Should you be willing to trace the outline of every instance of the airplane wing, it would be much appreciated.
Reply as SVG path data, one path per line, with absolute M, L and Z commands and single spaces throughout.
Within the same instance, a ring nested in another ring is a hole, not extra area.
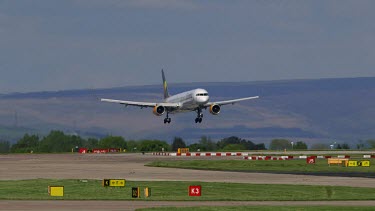
M 232 104 L 242 101 L 244 101 L 254 99 L 256 99 L 260 97 L 258 96 L 252 96 L 254 97 L 249 97 L 236 99 L 224 101 L 212 102 L 207 103 L 206 106 L 217 105 L 221 105 L 219 106 L 223 105 Z
M 145 102 L 127 101 L 111 99 L 103 99 L 105 98 L 101 99 L 102 102 L 106 102 L 122 104 L 128 106 L 135 106 L 143 108 L 144 107 L 150 107 L 161 106 L 173 108 L 177 108 L 181 105 L 177 103 L 161 103 Z

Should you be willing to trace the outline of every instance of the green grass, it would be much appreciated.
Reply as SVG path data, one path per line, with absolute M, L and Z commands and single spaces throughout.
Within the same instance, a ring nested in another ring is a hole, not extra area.
M 213 170 L 232 171 L 255 172 L 267 172 L 290 173 L 360 173 L 375 174 L 375 162 L 369 167 L 344 167 L 340 165 L 333 165 L 329 166 L 326 159 L 317 159 L 317 164 L 306 164 L 306 160 L 302 159 L 294 159 L 292 160 L 283 160 L 279 161 L 267 160 L 189 160 L 167 161 L 156 161 L 148 164 L 145 166 L 160 167 L 179 168 L 196 169 Z M 370 159 L 370 163 L 375 161 L 371 160 Z
M 268 211 L 272 211 L 276 210 L 281 211 L 330 211 L 336 210 L 345 211 L 362 210 L 366 211 L 369 210 L 370 211 L 374 210 L 374 207 L 358 207 L 344 206 L 346 207 L 340 206 L 312 206 L 308 207 L 296 206 L 260 206 L 243 206 L 217 207 L 211 206 L 213 207 L 185 207 L 181 208 L 175 207 L 148 208 L 142 209 L 137 209 L 137 211 L 167 211 L 171 210 L 182 211 L 246 211 L 251 210 Z
M 87 180 L 87 182 L 82 182 L 79 180 L 64 180 L 36 179 L 34 180 L 8 181 L 0 181 L 0 199 L 21 200 L 39 200 L 54 199 L 77 200 L 131 200 L 131 187 L 140 187 L 142 191 L 141 200 L 176 201 L 197 201 L 201 200 L 206 201 L 229 201 L 233 200 L 244 201 L 292 201 L 296 200 L 300 201 L 319 200 L 375 200 L 375 188 L 369 188 L 340 187 L 332 186 L 315 186 L 293 185 L 270 185 L 226 183 L 188 182 L 177 182 L 165 181 L 161 182 L 151 181 L 127 181 L 125 188 L 115 187 L 102 187 L 101 181 L 95 180 Z M 50 197 L 47 193 L 47 188 L 49 185 L 53 186 L 60 185 L 64 186 L 64 197 Z M 202 185 L 202 197 L 188 197 L 188 185 Z M 143 196 L 143 188 L 147 186 L 151 188 L 152 196 L 146 199 Z

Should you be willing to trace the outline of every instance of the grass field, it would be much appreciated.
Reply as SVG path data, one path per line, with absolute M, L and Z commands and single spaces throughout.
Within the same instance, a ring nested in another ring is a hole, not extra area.
M 231 171 L 254 172 L 266 172 L 289 173 L 333 173 L 337 174 L 354 173 L 363 173 L 371 176 L 375 174 L 375 163 L 369 167 L 344 167 L 340 165 L 333 165 L 329 166 L 326 159 L 317 159 L 316 164 L 306 164 L 306 160 L 302 159 L 294 159 L 292 160 L 283 160 L 279 161 L 267 160 L 189 160 L 167 161 L 156 161 L 148 164 L 145 166 L 161 167 L 178 168 L 197 169 L 214 170 Z
M 0 181 L 0 199 L 21 200 L 44 200 L 49 199 L 84 200 L 131 200 L 131 187 L 140 187 L 142 191 L 141 200 L 165 200 L 182 201 L 193 200 L 216 201 L 214 200 L 227 201 L 235 200 L 242 201 L 288 201 L 301 200 L 305 201 L 314 200 L 375 200 L 375 189 L 369 188 L 338 187 L 334 186 L 314 186 L 292 185 L 271 185 L 224 183 L 190 182 L 175 182 L 167 181 L 163 182 L 131 181 L 126 181 L 126 188 L 114 187 L 102 187 L 102 182 L 97 180 L 67 180 L 35 179 L 37 180 L 5 181 Z M 49 197 L 47 190 L 47 186 L 64 185 L 64 197 Z M 188 185 L 202 185 L 202 197 L 188 197 Z M 145 199 L 143 196 L 143 187 L 151 187 L 152 197 Z
M 356 210 L 367 211 L 374 210 L 374 207 L 354 207 L 332 206 L 312 206 L 308 207 L 294 206 L 287 206 L 283 207 L 277 206 L 236 206 L 234 207 L 189 207 L 179 208 L 173 207 L 153 208 L 141 209 L 137 209 L 137 211 L 167 211 L 171 210 L 182 211 L 246 211 L 250 210 L 265 211 L 273 211 L 275 210 L 282 211 L 334 211 L 338 210 L 343 211 L 351 211 Z

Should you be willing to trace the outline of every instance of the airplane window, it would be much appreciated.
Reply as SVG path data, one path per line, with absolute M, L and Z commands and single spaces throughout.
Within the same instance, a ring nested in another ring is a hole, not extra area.
M 200 94 L 196 94 L 196 96 L 208 96 L 208 93 L 198 93 Z

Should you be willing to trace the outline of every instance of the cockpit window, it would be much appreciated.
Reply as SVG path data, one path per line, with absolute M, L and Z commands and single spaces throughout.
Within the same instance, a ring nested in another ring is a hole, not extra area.
M 197 96 L 208 96 L 208 93 L 199 93 L 197 94 L 195 95 Z

